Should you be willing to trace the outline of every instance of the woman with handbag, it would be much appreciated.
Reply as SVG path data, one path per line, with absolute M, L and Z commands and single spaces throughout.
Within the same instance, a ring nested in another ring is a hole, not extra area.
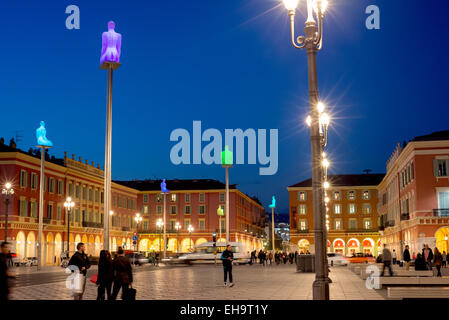
M 110 252 L 107 250 L 101 250 L 100 255 L 98 267 L 98 276 L 96 282 L 98 287 L 97 294 L 97 300 L 104 301 L 105 299 L 105 290 L 107 295 L 108 300 L 111 300 L 111 290 L 114 277 L 114 273 L 112 261 Z

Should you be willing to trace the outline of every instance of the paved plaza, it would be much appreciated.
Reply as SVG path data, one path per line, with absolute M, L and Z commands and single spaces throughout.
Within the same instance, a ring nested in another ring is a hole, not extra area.
M 134 276 L 134 287 L 137 291 L 137 300 L 157 299 L 166 300 L 176 299 L 195 300 L 250 300 L 254 299 L 269 300 L 312 300 L 312 285 L 315 275 L 311 273 L 297 273 L 295 265 L 284 265 L 272 266 L 250 265 L 234 266 L 233 270 L 235 286 L 231 288 L 223 286 L 223 274 L 221 265 L 207 265 L 155 267 L 150 266 L 142 267 Z M 386 295 L 384 291 L 371 290 L 366 288 L 363 281 L 346 267 L 333 267 L 330 276 L 333 281 L 330 285 L 330 291 L 331 299 L 342 300 L 374 300 L 385 299 Z M 11 300 L 71 300 L 70 292 L 66 288 L 65 281 L 56 282 L 34 285 L 25 285 L 12 288 Z M 96 286 L 88 280 L 84 300 L 96 300 Z M 64 274 L 64 271 L 55 269 L 53 272 Z

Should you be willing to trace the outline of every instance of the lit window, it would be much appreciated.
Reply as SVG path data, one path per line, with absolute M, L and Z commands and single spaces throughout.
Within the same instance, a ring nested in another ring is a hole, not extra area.
M 301 201 L 306 201 L 307 199 L 307 193 L 303 191 L 299 191 L 301 192 L 298 192 L 298 200 Z
M 303 215 L 307 214 L 307 206 L 305 205 L 299 205 L 298 208 L 298 212 L 299 214 L 303 214 Z
M 205 194 L 204 193 L 200 193 L 199 196 L 199 200 L 200 202 L 204 202 L 205 200 Z
M 368 190 L 364 190 L 366 191 L 363 191 L 362 195 L 362 199 L 365 200 L 369 200 L 370 198 L 370 191 Z
M 353 190 L 349 191 L 348 190 L 347 196 L 348 200 L 355 200 L 356 198 L 356 192 Z
M 341 195 L 340 191 L 334 191 L 333 194 L 333 200 L 341 200 Z
M 365 214 L 370 214 L 371 212 L 371 204 L 363 204 L 362 207 L 362 212 Z
M 190 202 L 190 194 L 186 193 L 188 194 L 185 194 L 185 202 L 188 203 Z
M 350 214 L 352 214 L 356 213 L 356 205 L 352 203 L 348 205 L 348 210 Z
M 170 194 L 170 201 L 172 202 L 176 202 L 177 200 L 177 194 Z
M 340 214 L 342 213 L 342 209 L 341 204 L 334 204 L 334 214 Z

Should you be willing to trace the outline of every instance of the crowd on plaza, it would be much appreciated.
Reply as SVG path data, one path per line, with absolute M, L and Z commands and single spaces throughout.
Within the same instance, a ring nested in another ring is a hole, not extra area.
M 273 260 L 276 265 L 289 263 L 292 264 L 296 261 L 296 257 L 299 253 L 297 251 L 288 253 L 285 251 L 275 251 L 273 255 L 273 251 L 265 251 L 261 249 L 258 253 L 256 250 L 251 252 L 250 261 L 250 265 L 257 263 L 258 259 L 260 264 L 264 266 L 273 264 Z M 301 254 L 305 254 L 302 251 Z
M 396 250 L 390 251 L 385 244 L 382 252 L 378 257 L 377 262 L 383 262 L 383 267 L 381 276 L 384 276 L 385 268 L 388 268 L 390 276 L 394 275 L 391 266 L 397 264 L 405 267 L 406 272 L 410 269 L 410 265 L 414 263 L 415 270 L 433 270 L 433 266 L 437 271 L 437 277 L 442 277 L 441 268 L 449 267 L 447 251 L 440 252 L 436 246 L 432 251 L 428 244 L 424 244 L 421 252 L 410 254 L 409 246 L 407 244 L 402 254 L 402 261 L 398 260 Z

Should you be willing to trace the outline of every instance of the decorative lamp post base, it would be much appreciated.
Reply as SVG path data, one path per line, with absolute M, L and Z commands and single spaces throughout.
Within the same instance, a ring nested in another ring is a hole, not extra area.
M 105 61 L 101 64 L 100 69 L 106 70 L 111 69 L 114 71 L 118 69 L 121 65 L 121 63 Z

